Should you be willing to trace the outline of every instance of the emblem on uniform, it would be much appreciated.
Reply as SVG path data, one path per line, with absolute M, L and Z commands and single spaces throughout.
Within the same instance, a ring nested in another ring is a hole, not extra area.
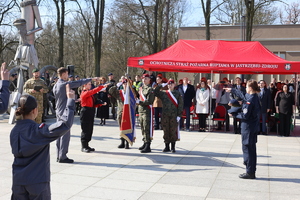
M 246 104 L 250 105 L 252 103 L 248 102 Z
M 138 62 L 138 63 L 140 66 L 144 65 L 144 60 L 142 59 L 141 58 Z
M 291 68 L 291 64 L 287 63 L 285 66 L 285 68 L 286 70 L 290 70 Z
M 248 112 L 247 108 L 244 108 L 243 111 L 244 115 L 245 114 Z
M 39 125 L 39 128 L 43 128 L 45 125 L 45 123 L 43 123 Z

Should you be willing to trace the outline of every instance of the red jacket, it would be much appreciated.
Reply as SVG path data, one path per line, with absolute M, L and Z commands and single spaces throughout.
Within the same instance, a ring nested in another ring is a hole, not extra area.
M 100 104 L 96 105 L 94 105 L 94 99 L 93 95 L 100 91 L 100 90 L 104 88 L 104 85 L 103 87 L 102 85 L 97 87 L 92 90 L 84 90 L 82 91 L 80 96 L 81 100 L 81 106 L 84 107 L 97 107 L 101 106 Z

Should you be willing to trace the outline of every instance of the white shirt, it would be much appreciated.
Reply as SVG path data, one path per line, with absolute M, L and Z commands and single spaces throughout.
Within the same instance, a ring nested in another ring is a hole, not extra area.
M 187 88 L 187 84 L 186 86 L 184 85 L 183 84 L 183 88 L 184 94 L 186 92 Z

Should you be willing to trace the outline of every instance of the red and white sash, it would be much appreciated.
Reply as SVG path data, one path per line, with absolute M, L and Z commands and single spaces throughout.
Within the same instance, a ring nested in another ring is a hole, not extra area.
M 174 96 L 170 90 L 167 90 L 166 93 L 173 104 L 178 108 L 178 102 L 176 98 Z M 176 133 L 177 137 L 177 141 L 181 140 L 180 139 L 180 125 L 179 127 L 180 122 L 179 120 Z
M 176 98 L 174 96 L 170 90 L 167 90 L 166 93 L 170 99 L 173 104 L 177 107 L 178 107 L 178 102 Z
M 148 105 L 147 107 L 149 108 L 150 112 L 150 138 L 152 141 L 153 137 L 154 123 L 153 117 L 154 115 L 154 109 L 152 105 Z M 140 96 L 140 100 L 143 101 L 147 100 L 146 99 L 146 98 L 142 92 L 142 90 L 141 88 L 139 92 Z

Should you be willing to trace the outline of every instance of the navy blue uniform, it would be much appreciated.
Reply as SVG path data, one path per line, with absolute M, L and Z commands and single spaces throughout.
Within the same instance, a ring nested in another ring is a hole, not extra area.
M 59 118 L 57 122 L 49 126 L 45 124 L 40 125 L 31 119 L 18 120 L 11 132 L 10 137 L 10 143 L 14 157 L 14 161 L 12 166 L 13 170 L 13 174 L 12 199 L 20 200 L 21 199 L 46 199 L 51 199 L 50 194 L 50 160 L 49 149 L 50 143 L 69 131 L 73 123 L 74 113 L 74 99 L 68 99 L 64 114 Z
M 4 80 L 0 81 L 0 114 L 5 113 L 8 107 L 10 93 L 9 92 L 9 81 L 7 80 Z
M 242 110 L 242 112 L 237 113 L 235 117 L 241 119 L 241 128 L 242 144 L 242 148 L 243 152 L 244 162 L 246 166 L 246 172 L 249 174 L 254 174 L 256 170 L 257 157 L 256 152 L 257 134 L 259 130 L 258 128 L 259 126 L 259 116 L 261 108 L 259 98 L 257 94 L 245 94 L 245 96 L 243 96 L 241 92 L 236 90 L 237 89 L 232 89 L 232 93 L 240 96 L 243 101 Z

